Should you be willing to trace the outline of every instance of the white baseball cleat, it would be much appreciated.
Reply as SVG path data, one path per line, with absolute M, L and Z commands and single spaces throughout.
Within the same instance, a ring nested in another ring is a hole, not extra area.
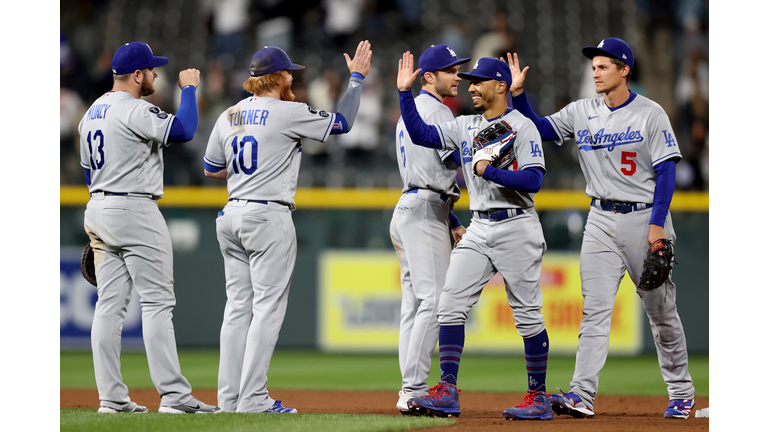
M 136 404 L 135 402 L 130 401 L 123 404 L 115 404 L 111 402 L 106 402 L 116 406 L 112 406 L 100 405 L 98 412 L 101 413 L 145 413 L 148 411 L 147 407 Z
M 400 389 L 399 394 L 399 399 L 396 405 L 397 409 L 403 414 L 410 414 L 410 410 L 406 402 L 413 397 L 409 394 Z
M 218 406 L 208 405 L 192 397 L 190 400 L 183 404 L 171 406 L 160 406 L 158 411 L 161 413 L 176 414 L 207 414 L 220 413 L 221 411 Z

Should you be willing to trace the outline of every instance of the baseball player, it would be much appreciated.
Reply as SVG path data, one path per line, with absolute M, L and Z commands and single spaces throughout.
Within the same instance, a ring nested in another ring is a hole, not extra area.
M 445 280 L 451 249 L 448 231 L 457 242 L 467 231 L 450 209 L 460 196 L 460 190 L 455 179 L 459 165 L 450 156 L 456 153 L 449 150 L 441 152 L 413 144 L 401 118 L 397 124 L 396 137 L 396 149 L 400 174 L 404 184 L 403 193 L 394 211 L 390 226 L 390 236 L 400 263 L 402 294 L 399 343 L 399 361 L 402 378 L 402 386 L 396 406 L 401 413 L 409 413 L 407 399 L 429 395 L 429 388 L 426 382 L 431 366 L 431 360 L 438 338 L 437 305 Z M 446 98 L 457 96 L 460 65 L 472 59 L 468 58 L 459 59 L 449 46 L 442 44 L 428 47 L 419 58 L 422 89 L 415 101 L 418 112 L 427 124 L 437 124 L 453 120 L 452 111 L 443 103 Z
M 667 115 L 658 104 L 628 89 L 634 59 L 632 49 L 621 39 L 606 38 L 596 47 L 584 47 L 582 53 L 591 60 L 596 91 L 603 96 L 572 102 L 560 111 L 543 119 L 538 117 L 529 106 L 523 88 L 528 66 L 521 71 L 517 56 L 507 55 L 513 76 L 512 96 L 515 107 L 536 124 L 544 140 L 554 140 L 560 146 L 565 139 L 574 139 L 587 184 L 586 195 L 592 199 L 581 250 L 581 277 L 584 302 L 574 376 L 568 393 L 551 396 L 552 406 L 558 414 L 569 414 L 575 417 L 593 417 L 599 374 L 607 358 L 611 320 L 617 290 L 626 270 L 637 286 L 640 279 L 648 246 L 660 239 L 676 240 L 669 209 L 675 185 L 675 164 L 682 157 Z M 670 277 L 660 288 L 652 291 L 637 290 L 650 321 L 662 375 L 668 387 L 670 403 L 663 415 L 668 418 L 687 418 L 694 403 L 694 389 L 688 369 L 688 359 L 685 335 L 676 307 L 676 288 Z
M 218 383 L 218 402 L 224 411 L 251 412 L 297 413 L 296 409 L 282 406 L 282 401 L 271 398 L 266 387 L 268 369 L 285 314 L 297 250 L 295 229 L 291 218 L 301 158 L 301 138 L 324 141 L 332 134 L 346 133 L 351 129 L 359 107 L 364 76 L 369 72 L 372 53 L 369 41 L 361 41 L 353 59 L 344 53 L 351 76 L 346 95 L 339 104 L 338 113 L 329 113 L 295 101 L 291 90 L 292 70 L 304 69 L 303 65 L 293 64 L 283 49 L 271 45 L 256 52 L 250 63 L 250 77 L 242 86 L 254 95 L 242 100 L 221 114 L 210 136 L 204 159 L 205 176 L 227 181 L 229 201 L 216 219 L 217 235 L 225 266 L 227 300 L 220 336 L 220 359 Z
M 121 329 L 134 288 L 141 297 L 143 336 L 151 378 L 161 397 L 159 413 L 215 413 L 220 411 L 218 407 L 205 404 L 191 396 L 191 386 L 180 370 L 171 313 L 175 304 L 173 278 L 173 256 L 170 235 L 157 203 L 163 194 L 163 148 L 174 142 L 185 142 L 193 138 L 198 122 L 196 94 L 200 72 L 194 68 L 179 72 L 179 85 L 182 89 L 181 105 L 176 115 L 169 114 L 140 98 L 154 93 L 155 69 L 168 63 L 168 58 L 155 56 L 146 42 L 132 42 L 117 48 L 112 61 L 114 88 L 96 100 L 79 123 L 81 162 L 91 197 L 85 210 L 84 225 L 94 251 L 98 298 L 95 307 L 91 336 L 95 375 L 100 401 L 100 413 L 143 413 L 148 409 L 131 401 L 120 373 Z
M 508 65 L 499 59 L 480 58 L 470 73 L 459 73 L 460 78 L 472 80 L 469 89 L 475 108 L 483 114 L 462 116 L 436 125 L 428 125 L 419 117 L 410 88 L 419 70 L 413 73 L 413 56 L 407 51 L 400 62 L 397 82 L 403 121 L 413 142 L 427 147 L 460 152 L 461 169 L 466 173 L 472 219 L 467 231 L 452 252 L 443 291 L 440 295 L 438 309 L 441 380 L 430 395 L 410 399 L 407 403 L 413 413 L 443 416 L 459 416 L 460 407 L 456 383 L 464 342 L 467 314 L 478 300 L 483 288 L 493 275 L 499 272 L 504 279 L 509 304 L 513 311 L 518 332 L 524 339 L 528 380 L 528 392 L 523 403 L 502 412 L 506 419 L 549 419 L 553 417 L 545 383 L 548 348 L 548 338 L 542 313 L 542 294 L 540 284 L 542 258 L 546 245 L 539 219 L 534 207 L 534 195 L 540 188 L 545 169 L 540 137 L 532 122 L 507 106 L 507 92 L 512 80 Z M 514 160 L 505 170 L 490 166 L 484 149 L 473 152 L 473 139 L 498 125 L 508 125 L 511 131 L 500 139 L 511 147 Z

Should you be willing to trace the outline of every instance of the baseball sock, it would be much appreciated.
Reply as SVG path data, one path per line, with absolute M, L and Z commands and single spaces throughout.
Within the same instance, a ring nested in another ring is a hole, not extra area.
M 439 334 L 439 346 L 440 358 L 441 380 L 456 385 L 460 361 L 465 339 L 465 325 L 445 326 L 440 325 Z
M 529 338 L 524 338 L 524 346 L 525 350 L 526 366 L 528 377 L 528 392 L 541 391 L 546 392 L 546 384 L 545 386 L 549 339 L 546 329 L 537 335 Z

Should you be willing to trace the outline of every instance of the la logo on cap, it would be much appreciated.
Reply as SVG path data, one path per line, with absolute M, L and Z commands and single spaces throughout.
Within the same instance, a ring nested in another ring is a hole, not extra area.
M 457 57 L 457 56 L 453 50 L 452 51 L 451 47 L 446 47 L 452 57 Z
M 604 44 L 604 40 L 603 39 L 597 47 L 598 48 L 602 48 Z
M 477 68 L 479 64 L 479 60 L 477 61 L 476 62 L 473 67 L 473 69 L 476 69 Z

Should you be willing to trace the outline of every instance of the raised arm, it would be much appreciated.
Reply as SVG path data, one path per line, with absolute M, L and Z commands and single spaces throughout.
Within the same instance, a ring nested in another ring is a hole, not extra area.
M 512 75 L 512 83 L 510 86 L 510 92 L 513 107 L 526 117 L 533 121 L 539 132 L 543 140 L 558 140 L 559 138 L 550 122 L 543 118 L 539 117 L 530 106 L 525 95 L 523 85 L 530 66 L 527 66 L 521 70 L 519 60 L 517 54 L 513 54 L 507 53 L 507 62 L 510 67 L 510 71 Z M 503 57 L 499 58 L 504 61 Z
M 369 40 L 359 42 L 354 58 L 350 58 L 346 52 L 344 55 L 351 75 L 346 94 L 339 104 L 336 116 L 337 121 L 331 131 L 331 134 L 342 134 L 351 130 L 359 108 L 361 97 L 363 80 L 370 70 L 372 54 L 371 46 Z
M 413 143 L 425 147 L 436 149 L 443 149 L 443 147 L 437 127 L 432 125 L 427 125 L 418 113 L 410 86 L 412 86 L 421 69 L 413 70 L 414 63 L 413 56 L 410 51 L 406 51 L 403 55 L 403 59 L 399 60 L 397 83 L 399 94 L 401 113 L 404 123 Z
M 199 85 L 200 81 L 200 71 L 196 69 L 187 69 L 179 72 L 179 85 L 182 91 L 180 107 L 173 120 L 168 140 L 170 142 L 185 142 L 191 140 L 194 136 L 198 125 L 199 119 L 198 107 L 196 97 L 196 89 Z

